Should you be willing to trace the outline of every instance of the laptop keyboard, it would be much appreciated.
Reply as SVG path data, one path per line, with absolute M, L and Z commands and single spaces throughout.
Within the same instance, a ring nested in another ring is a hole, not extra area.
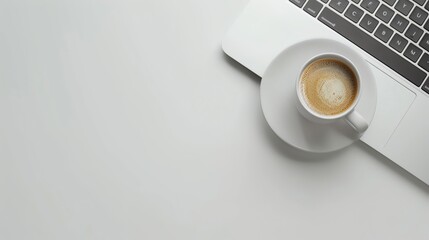
M 288 0 L 301 8 L 310 15 L 352 42 L 411 82 L 418 87 L 422 87 L 425 92 L 429 94 L 429 80 L 423 84 L 429 72 L 429 22 L 428 18 L 429 12 L 429 0 L 373 0 Z

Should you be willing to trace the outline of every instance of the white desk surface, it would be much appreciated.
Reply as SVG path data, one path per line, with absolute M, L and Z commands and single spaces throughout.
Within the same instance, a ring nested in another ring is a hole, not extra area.
M 0 7 L 0 236 L 0 240 L 139 239 L 235 239 L 353 239 L 429 240 L 429 187 L 362 143 L 333 154 L 315 155 L 302 154 L 284 144 L 270 130 L 264 120 L 259 104 L 259 79 L 223 54 L 220 47 L 221 38 L 248 0 L 203 1 L 199 0 L 167 1 L 145 0 L 28 0 L 16 1 L 0 0 Z

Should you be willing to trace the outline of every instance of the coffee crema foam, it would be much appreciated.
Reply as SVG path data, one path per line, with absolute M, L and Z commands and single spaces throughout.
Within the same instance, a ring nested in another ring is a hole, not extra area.
M 337 115 L 347 110 L 354 102 L 358 92 L 358 81 L 352 69 L 342 62 L 334 59 L 320 59 L 312 63 L 305 68 L 300 79 L 300 85 L 302 93 L 309 107 L 316 112 L 323 115 Z

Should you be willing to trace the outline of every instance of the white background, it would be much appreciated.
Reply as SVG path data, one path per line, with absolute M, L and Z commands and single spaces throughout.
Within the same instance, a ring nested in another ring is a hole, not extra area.
M 149 0 L 26 0 L 18 1 L 0 0 L 0 239 L 8 240 L 129 239 L 340 239 L 429 239 L 429 187 L 362 143 L 358 143 L 340 152 L 322 155 L 303 154 L 287 146 L 272 133 L 264 120 L 259 103 L 259 79 L 223 54 L 220 45 L 222 37 L 246 4 L 247 0 L 206 1 L 202 0 L 163 1 Z

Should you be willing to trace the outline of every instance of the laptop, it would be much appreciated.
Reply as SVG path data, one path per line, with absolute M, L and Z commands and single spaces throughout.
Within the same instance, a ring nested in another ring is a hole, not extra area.
M 305 40 L 317 38 L 326 38 L 342 42 L 359 53 L 368 62 L 376 80 L 377 92 L 376 112 L 369 128 L 362 137 L 361 140 L 429 185 L 429 19 L 429 0 L 252 0 L 231 27 L 223 40 L 222 46 L 225 53 L 261 77 L 270 63 L 283 49 Z

